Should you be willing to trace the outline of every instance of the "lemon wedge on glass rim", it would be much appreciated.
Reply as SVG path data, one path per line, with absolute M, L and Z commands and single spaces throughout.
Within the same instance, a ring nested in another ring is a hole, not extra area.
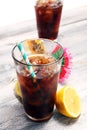
M 56 96 L 56 107 L 59 112 L 63 115 L 68 116 L 66 117 L 76 118 L 80 116 L 81 112 L 81 101 L 79 96 L 76 90 L 74 90 L 76 89 L 70 86 L 66 86 L 62 87 L 59 91 L 57 89 Z

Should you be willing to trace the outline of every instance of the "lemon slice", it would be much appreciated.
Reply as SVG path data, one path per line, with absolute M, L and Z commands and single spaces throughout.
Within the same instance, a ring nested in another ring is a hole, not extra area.
M 58 91 L 57 90 L 56 97 L 56 106 L 59 112 L 64 115 L 68 117 L 75 118 L 77 118 L 81 113 L 81 101 L 79 96 L 76 91 L 73 87 L 65 86 L 63 87 Z
M 45 50 L 43 41 L 40 39 L 36 39 L 34 40 L 26 40 L 25 42 L 25 46 L 26 44 L 25 48 L 30 51 L 31 54 L 41 54 L 45 53 Z

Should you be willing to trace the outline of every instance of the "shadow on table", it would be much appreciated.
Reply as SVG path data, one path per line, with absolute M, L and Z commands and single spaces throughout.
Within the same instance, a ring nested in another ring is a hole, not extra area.
M 48 121 L 42 122 L 35 122 L 31 121 L 28 117 L 27 118 L 25 114 L 25 116 L 27 123 L 27 124 L 24 129 L 23 127 L 23 130 L 50 130 L 48 129 L 52 130 L 55 129 L 59 126 L 64 126 L 62 127 L 67 126 L 73 125 L 76 121 L 77 122 L 78 119 L 74 119 L 70 118 L 64 116 L 57 112 L 59 111 L 55 110 L 53 115 Z
M 55 109 L 53 117 L 55 121 L 66 126 L 69 125 L 71 125 L 78 121 L 79 118 L 75 118 L 75 119 L 67 117 L 62 115 L 56 110 Z

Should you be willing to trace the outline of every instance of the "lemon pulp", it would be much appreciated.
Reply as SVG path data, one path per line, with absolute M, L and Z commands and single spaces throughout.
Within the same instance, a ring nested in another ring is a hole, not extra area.
M 57 90 L 56 97 L 56 106 L 59 112 L 64 115 L 68 117 L 76 118 L 80 115 L 81 111 L 81 101 L 79 96 L 76 91 L 73 87 L 65 86 L 63 87 L 58 91 Z

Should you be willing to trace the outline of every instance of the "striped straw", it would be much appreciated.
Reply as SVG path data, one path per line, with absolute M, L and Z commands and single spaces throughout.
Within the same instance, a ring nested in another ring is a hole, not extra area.
M 34 72 L 30 62 L 25 51 L 24 50 L 23 46 L 21 42 L 20 41 L 17 45 L 19 50 L 21 53 L 24 60 L 27 64 L 27 67 L 30 73 L 33 78 L 36 77 L 35 73 Z

